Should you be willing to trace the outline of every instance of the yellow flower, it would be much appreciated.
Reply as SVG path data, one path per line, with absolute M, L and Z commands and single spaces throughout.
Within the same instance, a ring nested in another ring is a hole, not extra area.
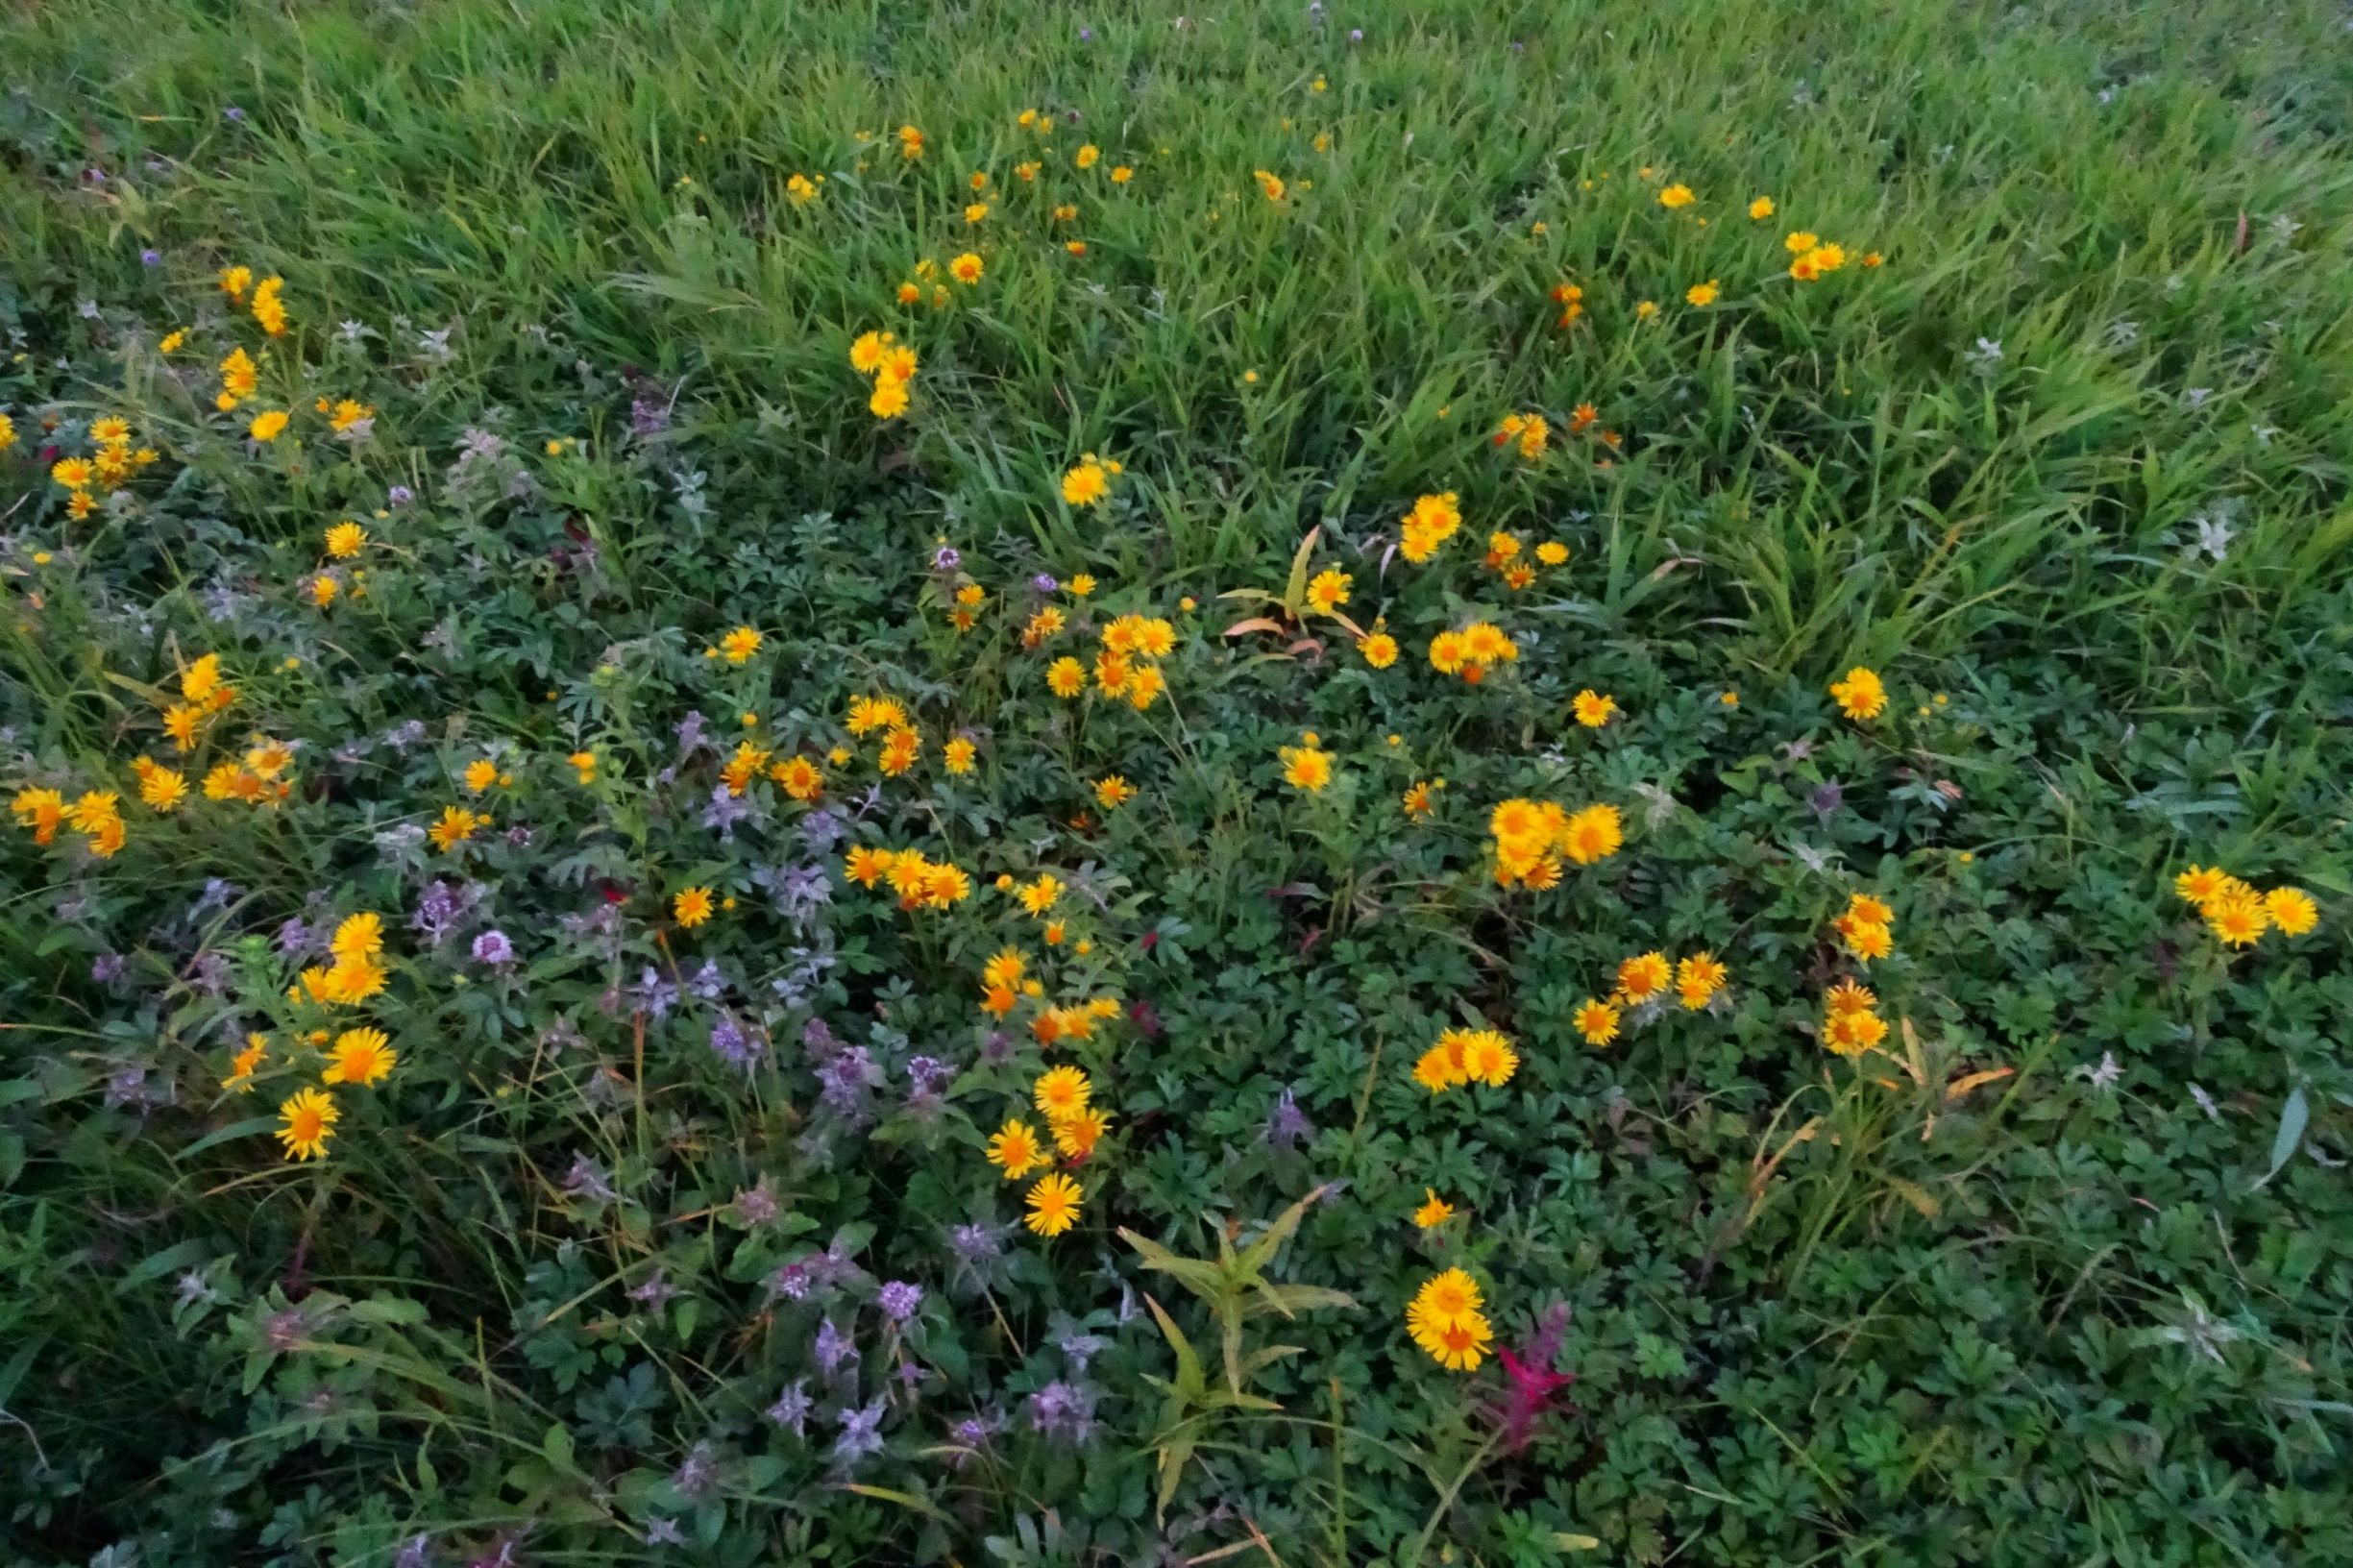
M 944 763 L 951 774 L 968 774 L 973 769 L 977 748 L 971 740 L 962 735 L 949 740 L 944 749 Z
M 674 917 L 681 927 L 690 930 L 709 920 L 715 904 L 709 888 L 701 886 L 691 886 L 676 894 L 672 904 Z
M 1096 781 L 1092 788 L 1098 803 L 1106 812 L 1115 811 L 1135 796 L 1136 790 L 1122 775 L 1113 774 Z
M 757 629 L 745 625 L 730 631 L 720 641 L 720 649 L 730 664 L 740 666 L 748 660 L 762 645 L 764 638 Z
M 1828 690 L 1844 715 L 1852 721 L 1865 722 L 1876 719 L 1888 705 L 1886 692 L 1879 674 L 1865 667 L 1858 666 L 1850 670 L 1843 679 L 1831 683 Z
M 1573 709 L 1576 722 L 1583 727 L 1598 728 L 1605 726 L 1621 711 L 1611 697 L 1585 689 L 1580 691 L 1573 699 Z
M 1692 204 L 1696 199 L 1694 192 L 1687 185 L 1678 183 L 1669 185 L 1659 192 L 1657 199 L 1660 206 L 1670 209 L 1676 209 Z
M 1049 688 L 1057 697 L 1066 699 L 1076 698 L 1085 689 L 1087 675 L 1085 668 L 1076 657 L 1065 656 L 1054 661 L 1047 670 L 1047 681 Z
M 910 162 L 923 158 L 925 150 L 925 138 L 923 133 L 909 123 L 900 127 L 896 135 L 902 158 Z
M 388 1045 L 387 1036 L 373 1027 L 344 1031 L 334 1042 L 323 1079 L 328 1084 L 351 1084 L 372 1088 L 388 1075 L 397 1062 L 397 1053 Z
M 1793 254 L 1802 254 L 1816 249 L 1821 243 L 1819 236 L 1811 232 L 1798 231 L 1787 234 L 1784 241 L 1785 249 Z
M 266 1034 L 248 1033 L 245 1045 L 232 1058 L 230 1073 L 220 1081 L 224 1090 L 239 1092 L 252 1092 L 254 1075 L 265 1058 L 268 1040 Z
M 1671 968 L 1663 953 L 1654 950 L 1623 961 L 1617 968 L 1617 991 L 1627 1003 L 1638 1005 L 1660 995 L 1671 982 Z
M 383 949 L 381 918 L 373 912 L 361 911 L 347 917 L 338 923 L 330 941 L 330 953 L 339 961 L 356 962 L 370 958 Z
M 1558 844 L 1562 852 L 1578 865 L 1588 865 L 1615 854 L 1623 844 L 1622 821 L 1616 807 L 1605 804 L 1595 804 L 1567 817 L 1558 833 Z
M 790 199 L 797 206 L 804 206 L 816 200 L 820 194 L 817 184 L 803 174 L 797 172 L 786 181 L 786 188 Z
M 1333 775 L 1333 757 L 1311 742 L 1305 746 L 1281 747 L 1279 753 L 1283 766 L 1284 781 L 1295 789 L 1310 793 L 1318 793 L 1329 784 Z
M 1580 1034 L 1590 1045 L 1606 1045 L 1618 1036 L 1622 1011 L 1610 1002 L 1589 997 L 1574 1012 L 1573 1022 Z
M 1057 1150 L 1075 1162 L 1089 1158 L 1110 1126 L 1110 1116 L 1099 1108 L 1090 1107 L 1070 1115 L 1053 1119 L 1050 1126 Z
M 1453 1216 L 1457 1212 L 1452 1205 L 1438 1198 L 1434 1188 L 1425 1188 L 1426 1202 L 1415 1210 L 1412 1218 L 1417 1227 L 1427 1230 L 1435 1227 Z
M 1686 301 L 1690 306 L 1703 307 L 1709 306 L 1719 297 L 1720 287 L 1718 280 L 1712 279 L 1692 286 L 1684 292 Z
M 1395 637 L 1385 631 L 1376 631 L 1358 641 L 1357 649 L 1370 667 L 1377 670 L 1386 669 L 1395 664 L 1401 651 Z
M 1826 992 L 1825 997 L 1826 1006 L 1831 1014 L 1870 1012 L 1875 1007 L 1877 999 L 1870 990 L 1848 978 L 1843 978 Z
M 576 769 L 578 783 L 585 785 L 595 782 L 599 760 L 593 751 L 583 750 L 570 754 L 565 760 Z
M 1462 1269 L 1451 1268 L 1424 1283 L 1408 1306 L 1406 1316 L 1409 1332 L 1418 1345 L 1450 1370 L 1474 1370 L 1491 1342 L 1491 1329 L 1482 1311 L 1483 1300 L 1478 1286 Z
M 921 748 L 921 739 L 919 732 L 910 727 L 895 727 L 888 733 L 878 755 L 878 766 L 885 776 L 901 776 L 913 768 Z
M 983 201 L 966 205 L 964 211 L 965 221 L 969 225 L 977 225 L 986 219 L 990 210 L 989 205 Z
M 151 764 L 140 772 L 139 786 L 141 801 L 159 813 L 169 814 L 184 799 L 187 788 L 185 777 L 177 771 Z
M 1317 574 L 1307 587 L 1306 597 L 1309 607 L 1328 615 L 1351 600 L 1352 579 L 1349 575 L 1336 569 L 1325 569 Z
M 1867 1010 L 1832 1013 L 1826 1020 L 1822 1034 L 1824 1046 L 1835 1054 L 1852 1059 L 1877 1046 L 1887 1037 L 1887 1023 L 1875 1014 Z
M 331 1097 L 315 1089 L 303 1089 L 279 1106 L 281 1124 L 275 1135 L 285 1146 L 285 1158 L 309 1160 L 323 1157 L 340 1114 Z
M 56 462 L 51 469 L 51 477 L 56 483 L 71 490 L 85 489 L 91 483 L 93 476 L 92 466 L 88 460 L 79 457 L 67 457 Z
M 174 354 L 184 345 L 186 338 L 186 330 L 176 330 L 161 338 L 158 344 L 159 352 L 164 355 Z
M 2267 902 L 2249 888 L 2225 894 L 2208 905 L 2203 911 L 2209 927 L 2219 940 L 2231 946 L 2246 946 L 2256 943 L 2272 922 Z
M 1679 999 L 1685 1010 L 1703 1009 L 1724 986 L 1728 977 L 1728 969 L 1710 952 L 1702 951 L 1684 959 L 1678 966 L 1676 979 Z
M 1107 498 L 1110 489 L 1106 469 L 1091 456 L 1066 472 L 1061 478 L 1061 492 L 1066 502 L 1073 506 L 1098 504 Z
M 249 433 L 255 441 L 265 443 L 273 441 L 285 430 L 289 416 L 283 410 L 266 410 L 254 418 L 249 425 Z
M 1117 165 L 1113 168 L 1110 175 L 1112 182 L 1117 185 L 1124 185 L 1132 180 L 1134 172 L 1131 166 Z
M 2284 886 L 2270 891 L 2264 897 L 2265 910 L 2271 922 L 2287 937 L 2300 936 L 2313 930 L 2318 922 L 2318 911 L 2315 900 L 2299 889 Z
M 356 522 L 345 521 L 326 529 L 324 541 L 326 551 L 332 558 L 347 559 L 357 555 L 367 543 L 367 535 L 363 527 Z
M 956 257 L 949 264 L 950 275 L 958 282 L 968 286 L 975 284 L 981 280 L 984 272 L 984 262 L 976 253 L 967 252 Z
M 1774 199 L 1768 195 L 1758 195 L 1749 204 L 1747 209 L 1748 216 L 1753 221 L 1761 221 L 1774 215 L 1777 210 Z
M 1063 1066 L 1052 1068 L 1041 1076 L 1033 1086 L 1033 1100 L 1038 1110 L 1051 1119 L 1066 1116 L 1085 1110 L 1090 1102 L 1091 1086 L 1086 1072 L 1074 1066 Z
M 1270 203 L 1280 204 L 1286 197 L 1286 184 L 1279 177 L 1268 171 L 1261 169 L 1254 171 L 1254 177 L 1265 199 Z
M 1884 923 L 1849 919 L 1843 923 L 1840 934 L 1849 951 L 1859 960 L 1872 962 L 1886 958 L 1893 950 L 1892 929 Z
M 475 759 L 462 772 L 462 785 L 469 793 L 478 795 L 492 787 L 498 781 L 499 772 L 497 764 L 488 757 Z
M 428 830 L 429 839 L 444 853 L 454 853 L 459 845 L 471 839 L 478 830 L 487 824 L 487 819 L 462 807 L 452 805 L 445 808 L 441 816 Z
M 1017 1180 L 1032 1170 L 1049 1163 L 1035 1130 L 1017 1118 L 1009 1118 L 988 1142 L 986 1157 L 990 1163 L 1000 1167 L 1005 1180 Z
M 1024 1222 L 1031 1231 L 1042 1237 L 1057 1237 L 1070 1230 L 1079 1215 L 1084 1189 L 1067 1175 L 1053 1173 L 1042 1177 L 1031 1187 L 1026 1201 L 1028 1211 Z
M 1063 883 L 1050 873 L 1042 873 L 1033 882 L 1021 885 L 1017 891 L 1017 895 L 1027 913 L 1035 917 L 1042 916 L 1058 899 L 1063 890 Z
M 49 845 L 67 815 L 65 804 L 60 792 L 49 789 L 28 787 L 19 791 L 12 802 L 12 809 L 17 819 L 18 826 L 32 830 L 37 845 Z

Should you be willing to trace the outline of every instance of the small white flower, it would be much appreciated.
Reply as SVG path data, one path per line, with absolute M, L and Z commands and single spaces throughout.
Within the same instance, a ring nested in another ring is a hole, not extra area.
M 2200 516 L 2193 519 L 2198 536 L 2195 551 L 2204 552 L 2217 562 L 2223 560 L 2234 534 L 2228 523 L 2219 517 Z

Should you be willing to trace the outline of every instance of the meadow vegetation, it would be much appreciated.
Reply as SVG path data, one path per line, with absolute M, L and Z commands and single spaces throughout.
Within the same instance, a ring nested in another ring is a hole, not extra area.
M 0 19 L 0 1562 L 36 1564 L 1076 1563 L 2304 1564 L 2353 1560 L 2353 970 L 2347 968 L 2353 713 L 2353 88 L 2343 13 L 2321 4 L 1484 5 L 1040 6 L 71 0 Z

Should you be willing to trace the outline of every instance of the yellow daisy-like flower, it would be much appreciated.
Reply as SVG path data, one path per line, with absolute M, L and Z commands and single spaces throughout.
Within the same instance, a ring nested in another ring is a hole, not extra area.
M 253 418 L 248 427 L 248 434 L 257 442 L 266 443 L 274 441 L 285 430 L 289 415 L 284 410 L 266 410 Z
M 1622 961 L 1617 971 L 1617 991 L 1627 1003 L 1639 1005 L 1661 994 L 1671 983 L 1672 971 L 1664 953 L 1654 950 Z
M 1621 1009 L 1609 1002 L 1589 997 L 1573 1014 L 1573 1024 L 1588 1044 L 1605 1045 L 1617 1038 L 1622 1016 Z
M 1357 649 L 1369 667 L 1378 670 L 1385 670 L 1395 664 L 1400 654 L 1399 645 L 1394 637 L 1385 631 L 1374 631 L 1358 642 Z
M 1040 875 L 1035 881 L 1022 885 L 1016 890 L 1017 895 L 1027 913 L 1035 917 L 1041 917 L 1058 900 L 1064 886 L 1058 878 L 1049 873 Z
M 731 630 L 723 637 L 719 645 L 720 650 L 729 663 L 740 666 L 748 661 L 763 644 L 763 633 L 746 625 Z
M 1090 457 L 1065 473 L 1061 480 L 1061 493 L 1066 502 L 1073 506 L 1099 504 L 1108 497 L 1110 489 L 1108 475 L 1104 465 Z
M 1580 691 L 1573 699 L 1573 711 L 1576 722 L 1584 728 L 1603 728 L 1621 711 L 1611 697 L 1585 689 Z
M 446 806 L 440 818 L 428 829 L 429 839 L 444 853 L 454 853 L 459 845 L 470 840 L 476 832 L 488 823 L 486 819 L 461 806 Z
M 1006 1180 L 1018 1180 L 1033 1170 L 1049 1163 L 1035 1130 L 1017 1118 L 1009 1118 L 988 1142 L 986 1156 L 991 1164 L 1000 1167 Z
M 1056 1149 L 1065 1156 L 1075 1161 L 1082 1161 L 1090 1157 L 1100 1140 L 1109 1131 L 1111 1117 L 1099 1108 L 1090 1107 L 1070 1115 L 1053 1119 L 1050 1124 Z
M 1858 666 L 1850 670 L 1842 679 L 1831 683 L 1828 689 L 1843 714 L 1851 720 L 1865 722 L 1875 720 L 1883 713 L 1887 705 L 1887 696 L 1881 677 L 1869 668 Z
M 279 1106 L 281 1124 L 275 1135 L 285 1146 L 285 1158 L 307 1160 L 323 1158 L 341 1114 L 331 1097 L 318 1090 L 306 1088 L 298 1091 Z
M 1086 667 L 1076 657 L 1065 656 L 1054 661 L 1047 670 L 1047 684 L 1056 697 L 1066 699 L 1074 699 L 1084 692 L 1087 680 Z
M 701 886 L 691 886 L 676 894 L 672 904 L 674 917 L 681 927 L 690 930 L 708 920 L 715 907 L 711 890 Z
M 1092 1088 L 1086 1072 L 1074 1066 L 1062 1066 L 1050 1069 L 1040 1077 L 1033 1086 L 1033 1100 L 1038 1110 L 1051 1119 L 1071 1115 L 1087 1109 Z
M 2207 868 L 2193 864 L 2177 876 L 2173 885 L 2177 896 L 2201 907 L 2224 893 L 2234 879 L 2219 868 Z
M 2251 945 L 2259 940 L 2272 922 L 2269 911 L 2263 897 L 2249 891 L 2228 893 L 2208 905 L 2204 911 L 2207 923 L 2216 936 L 2226 944 L 2236 947 Z
M 2287 937 L 2301 936 L 2315 929 L 2318 921 L 2318 906 L 2305 892 L 2292 887 L 2279 887 L 2263 895 L 2265 910 L 2271 923 Z
M 1832 1014 L 1868 1012 L 1875 1008 L 1877 999 L 1873 992 L 1851 979 L 1843 978 L 1825 994 L 1825 1004 Z
M 1306 593 L 1307 603 L 1311 609 L 1329 615 L 1351 600 L 1352 579 L 1348 574 L 1336 569 L 1325 569 L 1317 574 L 1308 586 Z
M 1425 1230 L 1434 1228 L 1454 1216 L 1457 1212 L 1453 1206 L 1437 1196 L 1433 1188 L 1425 1188 L 1425 1203 L 1415 1210 L 1412 1218 L 1417 1227 Z
M 1305 793 L 1318 793 L 1330 784 L 1333 774 L 1333 756 L 1315 746 L 1311 738 L 1310 744 L 1299 747 L 1283 747 L 1279 751 L 1285 783 Z
M 1079 1184 L 1066 1175 L 1054 1173 L 1042 1177 L 1031 1187 L 1026 1198 L 1027 1213 L 1023 1222 L 1034 1233 L 1046 1237 L 1058 1237 L 1071 1229 L 1079 1216 L 1083 1192 Z
M 1556 836 L 1560 851 L 1578 865 L 1590 865 L 1615 854 L 1623 845 L 1623 827 L 1620 814 L 1613 805 L 1596 804 L 1584 808 L 1567 818 Z
M 351 1084 L 371 1088 L 389 1075 L 397 1062 L 397 1052 L 391 1048 L 383 1032 L 373 1028 L 347 1030 L 337 1037 L 330 1053 L 330 1061 L 322 1076 L 327 1084 Z
M 139 774 L 139 790 L 142 802 L 160 814 L 168 814 L 179 806 L 186 796 L 187 786 L 185 776 L 178 771 L 152 764 Z
M 1098 804 L 1107 812 L 1115 811 L 1136 796 L 1136 790 L 1122 775 L 1113 774 L 1096 781 L 1092 787 Z
M 369 540 L 364 527 L 356 522 L 345 521 L 331 527 L 325 532 L 324 543 L 328 554 L 337 559 L 347 559 L 358 555 Z
M 1711 279 L 1694 285 L 1685 291 L 1686 302 L 1693 306 L 1703 307 L 1712 305 L 1720 295 L 1719 280 Z

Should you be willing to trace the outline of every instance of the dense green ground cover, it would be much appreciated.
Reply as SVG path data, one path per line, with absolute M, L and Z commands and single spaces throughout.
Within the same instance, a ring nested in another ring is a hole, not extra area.
M 2353 1070 L 2348 1070 L 2353 458 L 2353 91 L 2342 14 L 2325 6 L 1408 6 L 1237 9 L 591 4 L 256 7 L 78 0 L 0 20 L 1 786 L 27 804 L 0 836 L 0 1512 L 13 1562 L 374 1563 L 968 1561 L 2308 1564 L 2353 1558 Z M 1036 1236 L 984 1144 L 1066 1063 L 1110 1115 L 1069 1231 Z M 1489 814 L 1510 798 L 1616 807 L 1626 844 L 1544 889 L 1498 886 Z M 2317 925 L 2228 945 L 2174 886 L 2193 865 L 2312 895 Z M 1407 1330 L 1416 1287 L 1456 1265 L 1479 1282 L 1501 1360 L 1446 1369 Z M 390 1073 L 340 1086 L 323 1158 L 286 1161 L 273 1130 L 350 1029 L 383 1030 Z M 1123 614 L 1168 624 L 1156 701 L 1048 689 Z M 1576 1018 L 1650 950 L 1728 967 L 1706 1007 L 1631 1006 L 1604 1046 Z M 849 876 L 853 846 L 916 849 L 970 876 L 968 897 L 915 910 Z M 302 986 L 341 920 L 381 915 L 381 992 L 335 1006 Z M 1448 1027 L 1500 1030 L 1517 1069 L 1433 1093 L 1412 1067 Z M 879 330 L 919 355 L 905 412 L 878 419 L 851 345 Z M 846 723 L 856 698 L 895 699 L 921 749 L 896 775 Z M 1888 1037 L 1857 1057 L 1824 1048 L 1838 981 L 1872 987 Z M 1432 666 L 1433 639 L 1482 621 L 1517 650 L 1478 684 Z M 117 794 L 121 848 L 69 822 L 39 843 L 38 792 Z M 234 693 L 181 751 L 162 727 L 208 654 Z M 1863 964 L 1831 928 L 1858 893 L 1892 906 L 1893 954 Z M 1419 563 L 1396 548 L 1416 498 L 1453 493 L 1463 529 Z M 74 490 L 55 465 L 104 457 L 110 417 L 153 459 Z M 1887 711 L 1853 721 L 1826 689 L 1857 665 L 1885 678 Z M 987 1010 L 983 965 L 1010 947 L 1042 989 Z M 216 278 L 282 276 L 282 335 Z M 1793 278 L 1794 232 L 1843 248 L 1843 266 Z M 141 756 L 185 774 L 171 810 L 142 799 Z M 1091 453 L 1119 465 L 1101 502 L 1065 499 Z M 1540 454 L 1490 437 L 1530 412 L 1550 423 Z M 257 365 L 238 407 L 215 406 L 233 350 Z M 424 835 L 455 807 L 485 821 L 445 850 Z M 1301 601 L 1323 571 L 1349 576 L 1344 606 Z

